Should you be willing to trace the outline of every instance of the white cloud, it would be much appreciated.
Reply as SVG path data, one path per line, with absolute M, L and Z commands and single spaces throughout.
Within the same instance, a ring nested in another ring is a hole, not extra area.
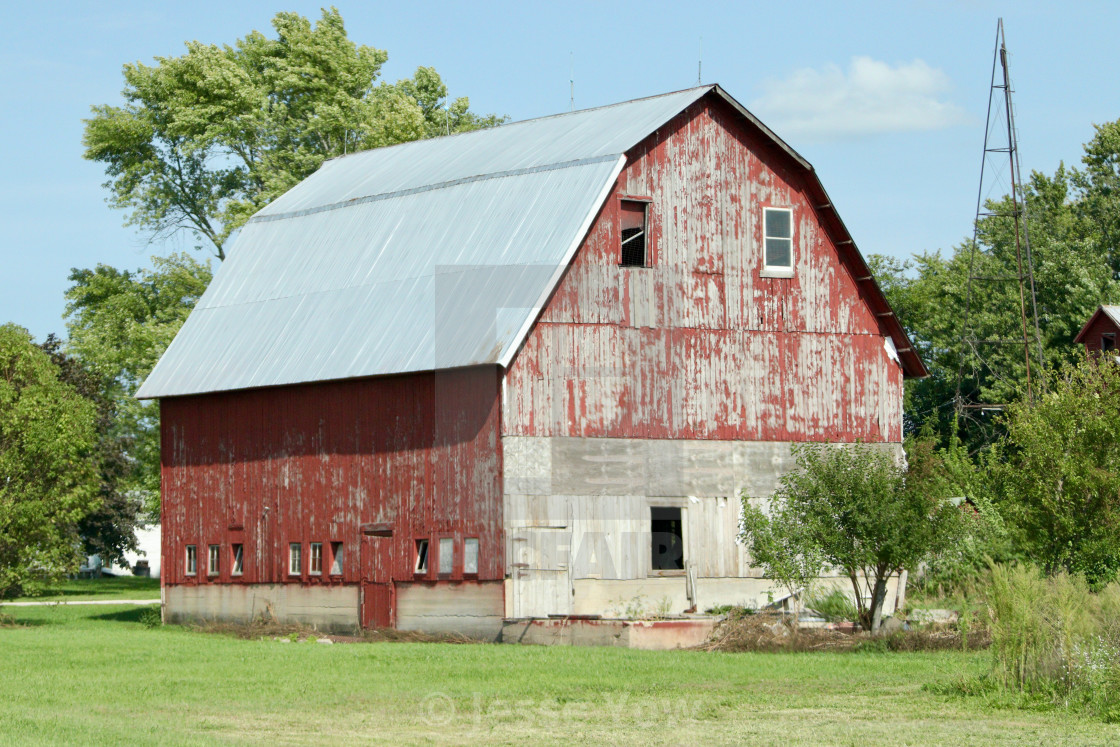
M 919 59 L 895 66 L 864 56 L 855 56 L 845 71 L 832 63 L 820 69 L 802 68 L 783 80 L 767 80 L 762 84 L 763 95 L 752 102 L 750 108 L 781 136 L 814 139 L 837 139 L 884 133 L 941 129 L 970 121 L 962 107 L 944 98 L 952 86 L 947 74 Z

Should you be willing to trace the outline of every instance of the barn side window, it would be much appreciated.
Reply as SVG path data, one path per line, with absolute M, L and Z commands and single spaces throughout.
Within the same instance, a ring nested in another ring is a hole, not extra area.
M 764 208 L 764 270 L 792 271 L 792 210 L 783 208 Z
M 220 545 L 213 544 L 208 547 L 209 552 L 208 557 L 208 576 L 215 576 L 219 574 L 220 568 Z
M 454 557 L 454 542 L 453 538 L 441 538 L 439 541 L 439 553 L 438 562 L 439 574 L 444 575 L 453 573 Z
M 1113 351 L 1116 347 L 1116 335 L 1113 333 L 1106 333 L 1101 335 L 1101 351 L 1106 352 Z
M 684 570 L 684 552 L 682 510 L 678 507 L 656 507 L 651 507 L 651 564 L 653 570 Z
M 331 542 L 331 567 L 330 571 L 331 575 L 342 575 L 343 571 L 343 555 L 344 551 L 342 542 Z
M 463 570 L 464 574 L 477 574 L 479 562 L 479 540 L 476 538 L 465 538 L 464 543 L 464 551 Z
M 239 543 L 232 544 L 232 553 L 231 575 L 238 576 L 243 574 L 243 544 Z
M 322 575 L 322 542 L 312 542 L 310 545 L 309 574 L 314 575 Z
M 289 544 L 289 575 L 297 576 L 301 574 L 302 570 L 302 545 L 298 542 L 294 542 Z
M 195 545 L 187 545 L 185 555 L 185 575 L 194 576 L 197 572 L 197 549 Z
M 648 203 L 632 200 L 621 200 L 621 265 L 628 267 L 643 267 L 648 265 L 648 244 L 647 237 L 648 215 Z
M 428 559 L 429 541 L 426 539 L 416 540 L 416 551 L 415 574 L 426 574 L 428 571 Z

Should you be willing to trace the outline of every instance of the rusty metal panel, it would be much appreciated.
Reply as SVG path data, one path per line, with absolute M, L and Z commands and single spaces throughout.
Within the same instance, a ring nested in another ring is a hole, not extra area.
M 876 299 L 861 283 L 858 266 L 839 248 L 815 201 L 815 179 L 763 136 L 742 126 L 737 111 L 711 96 L 696 103 L 632 151 L 628 162 L 568 271 L 507 374 L 503 413 L 504 435 L 774 441 L 901 441 L 902 369 L 886 345 L 892 334 L 881 326 Z M 762 206 L 790 207 L 794 216 L 794 272 L 791 278 L 765 277 L 762 268 Z M 619 267 L 620 199 L 635 194 L 652 196 L 649 218 L 652 268 Z
M 501 453 L 498 432 L 498 373 L 494 366 L 443 372 L 265 389 L 162 400 L 163 552 L 168 561 L 163 583 L 225 584 L 290 583 L 305 585 L 352 585 L 364 581 L 380 583 L 414 581 L 414 541 L 449 536 L 457 541 L 454 573 L 441 577 L 433 570 L 426 578 L 434 582 L 462 580 L 462 539 L 479 538 L 478 580 L 503 579 Z M 222 546 L 223 564 L 217 577 L 207 577 L 204 563 L 210 543 Z M 234 577 L 227 559 L 234 541 L 244 544 L 244 572 Z M 303 567 L 297 576 L 288 573 L 288 549 L 291 542 L 302 543 Z M 186 577 L 183 560 L 187 543 L 198 546 L 199 574 Z M 323 573 L 311 575 L 308 566 L 311 542 L 323 543 Z M 385 551 L 362 553 L 363 528 L 378 527 L 383 535 L 389 525 L 393 536 L 369 536 L 364 541 Z M 331 575 L 329 565 L 334 543 L 342 542 L 343 574 Z

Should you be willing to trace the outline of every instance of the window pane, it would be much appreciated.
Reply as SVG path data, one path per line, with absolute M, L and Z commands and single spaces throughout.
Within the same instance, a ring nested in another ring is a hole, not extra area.
M 188 545 L 186 548 L 186 568 L 185 573 L 188 575 L 195 575 L 196 571 L 196 546 L 192 545 Z
M 301 555 L 302 555 L 300 543 L 290 543 L 290 552 L 289 575 L 299 575 L 301 572 Z
M 216 575 L 219 573 L 220 555 L 220 545 L 210 545 L 209 548 L 208 575 Z
M 479 542 L 477 538 L 466 538 L 464 542 L 464 574 L 478 574 Z
M 441 538 L 439 541 L 439 574 L 451 574 L 453 568 L 454 542 L 453 538 Z
M 310 558 L 309 573 L 317 575 L 321 575 L 322 569 L 322 543 L 310 543 Z
M 334 542 L 332 545 L 332 558 L 331 575 L 341 575 L 343 572 L 343 543 L 339 542 Z
M 416 561 L 415 572 L 418 574 L 425 574 L 428 570 L 428 540 L 417 540 L 416 545 Z
M 647 203 L 624 200 L 621 204 L 621 250 L 620 265 L 625 266 L 641 267 L 646 265 L 646 249 Z
M 241 575 L 243 571 L 243 544 L 233 544 L 233 566 L 231 571 L 233 575 Z
M 783 209 L 765 209 L 765 235 L 769 238 L 791 238 L 791 211 Z
M 792 267 L 791 256 L 792 243 L 790 239 L 777 238 L 767 238 L 765 246 L 766 255 L 764 264 L 768 267 Z

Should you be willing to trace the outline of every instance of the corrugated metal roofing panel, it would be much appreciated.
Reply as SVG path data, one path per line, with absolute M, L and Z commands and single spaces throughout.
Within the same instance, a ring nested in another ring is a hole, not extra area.
M 509 350 L 564 266 L 621 167 L 621 156 L 504 177 L 466 181 L 452 186 L 380 199 L 281 220 L 256 221 L 247 226 L 192 314 L 137 396 L 157 397 L 493 363 Z

